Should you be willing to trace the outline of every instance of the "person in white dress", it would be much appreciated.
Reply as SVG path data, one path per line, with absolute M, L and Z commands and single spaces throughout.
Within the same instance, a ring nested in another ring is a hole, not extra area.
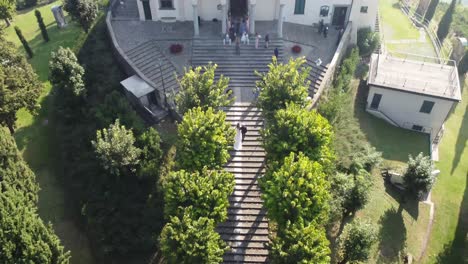
M 236 130 L 236 132 L 234 144 L 234 149 L 236 150 L 240 150 L 242 147 L 242 136 L 241 127 L 240 123 L 237 123 Z

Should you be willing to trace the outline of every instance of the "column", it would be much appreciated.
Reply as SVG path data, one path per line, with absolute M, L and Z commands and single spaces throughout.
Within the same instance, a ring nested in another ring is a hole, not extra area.
M 221 4 L 222 6 L 222 30 L 223 38 L 227 32 L 226 27 L 227 29 L 227 5 L 225 4 Z
M 284 8 L 285 4 L 284 3 L 280 3 L 279 15 L 277 31 L 278 37 L 281 38 L 283 37 L 283 26 Z
M 251 34 L 255 34 L 255 9 L 256 5 L 255 1 L 251 1 L 250 3 L 249 14 L 249 20 L 250 24 L 249 26 L 250 32 Z
M 192 0 L 193 11 L 193 15 L 194 31 L 194 36 L 198 36 L 199 35 L 199 31 L 198 14 L 198 1 L 197 1 Z

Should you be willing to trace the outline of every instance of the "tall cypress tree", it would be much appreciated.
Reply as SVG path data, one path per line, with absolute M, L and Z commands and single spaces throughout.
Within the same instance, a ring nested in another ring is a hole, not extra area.
M 439 24 L 437 32 L 437 35 L 441 43 L 442 43 L 447 36 L 449 32 L 451 23 L 453 19 L 453 14 L 455 10 L 457 0 L 452 0 L 452 1 L 449 7 L 446 12 L 443 16 Z
M 30 59 L 31 58 L 33 57 L 33 52 L 28 43 L 24 37 L 21 30 L 18 26 L 15 26 L 15 31 L 18 37 L 27 53 Z
M 432 19 L 435 13 L 436 7 L 438 6 L 439 2 L 439 0 L 432 0 L 429 5 L 424 17 L 424 21 L 427 21 L 428 24 Z
M 41 31 L 42 36 L 44 40 L 44 41 L 48 42 L 49 40 L 49 38 L 47 30 L 42 17 L 40 11 L 36 9 L 35 11 L 35 15 L 37 19 L 38 24 Z

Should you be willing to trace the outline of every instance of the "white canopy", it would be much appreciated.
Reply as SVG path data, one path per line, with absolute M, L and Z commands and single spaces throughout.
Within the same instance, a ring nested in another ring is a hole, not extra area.
M 152 92 L 154 92 L 154 88 L 153 88 L 146 82 L 136 75 L 134 75 L 122 81 L 121 82 L 122 86 L 128 91 L 132 93 L 135 97 L 139 98 Z

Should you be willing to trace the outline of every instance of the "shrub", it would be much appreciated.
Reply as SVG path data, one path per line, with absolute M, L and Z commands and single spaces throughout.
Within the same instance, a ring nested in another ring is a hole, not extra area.
M 357 174 L 354 175 L 353 180 L 353 187 L 349 191 L 347 196 L 345 196 L 345 200 L 343 206 L 343 215 L 347 215 L 351 213 L 354 213 L 360 209 L 361 209 L 367 204 L 369 200 L 370 190 L 372 183 L 370 176 L 368 172 L 364 170 L 360 170 Z
M 338 247 L 339 263 L 350 263 L 363 262 L 367 261 L 370 255 L 370 251 L 373 244 L 377 242 L 377 231 L 375 227 L 371 223 L 360 220 L 354 220 L 354 221 L 346 225 L 342 233 L 339 238 Z
M 369 28 L 362 28 L 358 30 L 357 35 L 357 45 L 359 49 L 359 54 L 362 56 L 368 56 L 370 55 L 376 50 L 380 43 L 379 34 L 375 32 L 374 32 Z
M 302 50 L 301 46 L 297 45 L 294 45 L 292 48 L 292 52 L 296 54 L 299 54 Z
M 32 49 L 30 48 L 29 44 L 24 37 L 21 30 L 18 26 L 15 26 L 14 28 L 17 35 L 25 50 L 29 58 L 32 58 L 34 54 L 33 53 Z
M 355 73 L 355 77 L 356 77 L 362 80 L 367 79 L 368 74 L 369 70 L 369 65 L 367 64 L 359 64 L 356 69 Z
M 349 86 L 352 79 L 355 73 L 358 64 L 360 59 L 359 54 L 359 49 L 355 48 L 353 48 L 348 56 L 343 61 L 340 67 L 340 70 L 333 83 L 334 89 L 337 92 L 346 92 L 349 90 Z
M 150 128 L 138 137 L 136 142 L 136 146 L 142 150 L 141 153 L 139 166 L 137 171 L 137 175 L 141 178 L 155 178 L 155 179 L 159 177 L 159 172 L 161 164 L 162 156 L 163 152 L 161 148 L 161 139 L 158 132 L 154 128 L 150 127 Z
M 435 176 L 432 172 L 434 168 L 431 158 L 420 153 L 419 155 L 414 158 L 409 154 L 409 160 L 407 164 L 407 169 L 403 176 L 405 186 L 408 193 L 411 196 L 420 198 L 426 193 L 430 190 L 435 181 Z
M 64 9 L 76 20 L 80 23 L 85 32 L 88 32 L 92 24 L 96 18 L 98 14 L 98 6 L 97 1 L 91 0 L 64 0 Z
M 64 90 L 65 96 L 70 97 L 70 95 L 77 96 L 84 96 L 86 91 L 83 78 L 84 78 L 84 71 L 83 67 L 79 64 L 77 59 L 75 55 L 71 49 L 67 48 L 60 47 L 57 51 L 51 53 L 51 57 L 49 63 L 49 79 L 54 86 L 59 89 Z
M 35 11 L 35 15 L 37 19 L 38 24 L 41 31 L 42 36 L 44 40 L 44 41 L 48 42 L 49 40 L 49 38 L 47 30 L 40 12 L 37 8 Z
M 177 54 L 181 52 L 182 52 L 183 48 L 184 47 L 180 44 L 171 44 L 170 47 L 170 52 L 173 54 Z

